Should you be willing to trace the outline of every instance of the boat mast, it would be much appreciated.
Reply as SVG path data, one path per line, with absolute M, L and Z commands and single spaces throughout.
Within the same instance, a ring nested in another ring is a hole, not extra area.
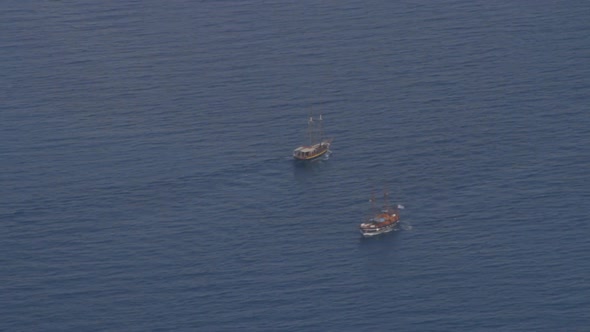
M 308 131 L 310 142 L 310 146 L 313 146 L 313 117 L 310 113 L 310 116 L 308 122 Z
M 310 146 L 313 146 L 314 144 L 321 143 L 323 139 L 323 119 L 321 113 L 318 118 L 314 118 L 313 114 L 314 113 L 310 112 L 308 122 L 308 130 L 307 134 L 309 138 Z
M 323 122 L 322 116 L 320 113 L 319 120 L 319 140 L 318 138 L 319 143 L 321 143 L 323 139 L 323 126 L 322 122 Z
M 383 196 L 384 204 L 383 210 L 387 210 L 389 208 L 389 204 L 388 199 L 389 194 L 385 189 L 384 192 Z

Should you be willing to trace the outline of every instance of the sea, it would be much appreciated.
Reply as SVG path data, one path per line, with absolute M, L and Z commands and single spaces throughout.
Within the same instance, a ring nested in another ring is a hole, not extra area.
M 0 15 L 0 331 L 590 331 L 590 1 L 502 0 L 298 0 L 203 0 L 141 1 L 3 0 Z M 396 231 L 365 240 L 357 228 L 370 211 L 369 197 L 387 192 L 391 203 L 404 205 Z M 321 115 L 326 136 L 334 139 L 330 156 L 307 164 L 293 161 L 292 150 L 305 143 L 308 118 Z

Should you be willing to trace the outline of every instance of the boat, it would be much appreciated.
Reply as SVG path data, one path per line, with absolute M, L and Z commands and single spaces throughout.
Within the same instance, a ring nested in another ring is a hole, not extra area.
M 395 229 L 400 220 L 399 211 L 404 206 L 398 205 L 395 207 L 390 206 L 388 202 L 388 195 L 386 191 L 383 197 L 384 203 L 383 207 L 377 212 L 375 208 L 375 199 L 373 194 L 371 198 L 372 208 L 373 214 L 360 224 L 359 229 L 363 237 L 370 237 L 389 232 Z
M 318 119 L 311 116 L 308 121 L 308 131 L 309 145 L 303 145 L 296 148 L 293 152 L 294 159 L 300 161 L 309 161 L 317 159 L 329 153 L 331 144 L 333 139 L 327 139 L 323 137 L 323 128 L 322 124 L 323 120 L 321 114 Z

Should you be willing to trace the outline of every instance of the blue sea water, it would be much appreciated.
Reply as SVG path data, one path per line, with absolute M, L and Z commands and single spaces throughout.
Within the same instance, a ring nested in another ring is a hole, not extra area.
M 4 0 L 0 13 L 0 322 L 2 331 L 588 331 L 590 324 L 590 228 L 588 220 L 590 201 L 590 3 L 586 1 L 409 1 L 359 0 L 282 2 L 276 1 L 28 1 Z M 367 212 L 370 192 L 387 187 L 394 201 L 405 205 L 399 230 L 373 239 L 362 239 L 356 228 Z M 334 138 L 331 158 L 306 165 L 294 164 L 289 154 L 303 142 L 309 113 L 323 114 L 326 133 Z

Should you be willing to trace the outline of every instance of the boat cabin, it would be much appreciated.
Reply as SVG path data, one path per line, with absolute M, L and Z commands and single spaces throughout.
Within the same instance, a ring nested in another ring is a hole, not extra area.
M 314 154 L 315 150 L 313 147 L 307 147 L 303 146 L 305 147 L 300 147 L 294 150 L 294 156 L 301 158 L 306 158 L 310 157 Z

